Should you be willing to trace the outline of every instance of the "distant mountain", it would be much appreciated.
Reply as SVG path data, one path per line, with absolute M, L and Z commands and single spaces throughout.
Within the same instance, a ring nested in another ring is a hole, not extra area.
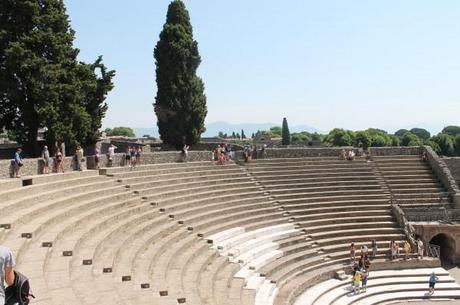
M 212 137 L 217 136 L 219 132 L 230 134 L 233 132 L 237 133 L 241 133 L 242 128 L 248 138 L 253 133 L 255 133 L 259 130 L 267 130 L 274 126 L 280 126 L 280 124 L 270 123 L 240 123 L 235 124 L 222 121 L 206 124 L 206 132 L 201 136 L 208 137 Z M 144 135 L 149 135 L 155 137 L 159 137 L 158 131 L 156 127 L 147 128 L 143 127 L 135 127 L 133 129 L 137 137 L 141 137 Z M 292 125 L 294 126 L 289 126 L 290 132 L 295 132 L 306 131 L 311 133 L 315 132 L 322 133 L 319 129 L 306 125 Z
M 280 124 L 270 123 L 244 123 L 236 124 L 220 121 L 206 124 L 206 131 L 202 136 L 209 137 L 216 136 L 220 132 L 231 134 L 233 132 L 237 133 L 241 133 L 242 128 L 248 137 L 253 133 L 255 133 L 259 130 L 267 130 L 275 126 L 280 126 Z M 306 125 L 296 125 L 292 126 L 289 126 L 290 132 L 298 132 L 302 131 L 315 132 L 321 132 L 320 130 L 310 126 Z

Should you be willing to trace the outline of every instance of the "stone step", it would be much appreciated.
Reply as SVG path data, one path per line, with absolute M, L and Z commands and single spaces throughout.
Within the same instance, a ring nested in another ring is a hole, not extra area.
M 309 289 L 296 300 L 295 305 L 303 304 L 303 305 L 326 304 L 332 304 L 338 297 L 344 293 L 348 293 L 350 298 L 352 296 L 350 293 L 350 277 L 346 276 L 343 280 L 331 279 L 314 286 Z M 438 277 L 442 277 L 443 282 L 452 282 L 452 278 L 450 278 L 447 272 L 441 268 L 437 268 L 433 269 L 419 269 L 401 270 L 373 271 L 368 283 L 368 288 L 378 283 L 391 283 L 397 281 L 395 284 L 401 284 L 409 282 L 416 282 L 422 279 L 426 285 L 426 278 L 429 277 L 432 271 L 436 272 Z
M 104 167 L 99 170 L 101 174 L 106 175 L 104 174 L 109 174 L 125 172 L 130 172 L 148 170 L 154 170 L 169 169 L 173 170 L 173 169 L 205 167 L 215 167 L 214 162 L 206 161 L 192 161 L 194 162 L 178 163 L 180 162 L 170 163 L 143 164 L 138 166 L 132 167 L 124 166 L 126 167 Z M 230 162 L 229 166 L 234 166 L 234 164 Z
M 288 181 L 285 183 L 279 183 L 275 184 L 263 183 L 263 186 L 269 189 L 293 189 L 300 188 L 321 189 L 325 189 L 329 187 L 341 188 L 345 188 L 362 187 L 362 188 L 367 187 L 379 188 L 380 186 L 379 181 L 373 180 L 375 181 L 369 180 L 351 180 L 345 181 L 333 180 L 335 181 L 323 182 L 313 182 L 307 183 L 302 181 L 296 182 Z

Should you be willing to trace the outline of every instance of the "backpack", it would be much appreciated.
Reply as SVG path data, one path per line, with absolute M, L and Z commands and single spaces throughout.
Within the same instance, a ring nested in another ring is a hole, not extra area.
M 26 276 L 17 271 L 14 271 L 15 275 L 15 279 L 14 284 L 10 286 L 5 289 L 5 305 L 28 305 L 31 297 L 36 298 L 31 292 L 29 280 Z

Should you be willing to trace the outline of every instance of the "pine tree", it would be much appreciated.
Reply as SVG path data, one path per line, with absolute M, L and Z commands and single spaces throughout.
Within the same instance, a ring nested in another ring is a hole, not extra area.
M 246 139 L 246 136 L 243 129 L 241 131 L 241 137 L 242 139 Z
M 26 151 L 31 155 L 38 153 L 37 138 L 39 128 L 47 128 L 46 137 L 49 144 L 55 141 L 64 141 L 67 147 L 73 147 L 77 142 L 84 143 L 94 141 L 107 107 L 103 101 L 107 92 L 111 90 L 111 78 L 115 72 L 107 71 L 100 80 L 95 73 L 96 66 L 105 70 L 100 58 L 94 65 L 88 65 L 77 61 L 78 49 L 73 47 L 74 34 L 62 0 L 1 0 L 0 6 L 0 128 L 4 128 L 20 143 L 24 144 Z
M 206 100 L 203 81 L 196 74 L 197 69 L 201 62 L 198 50 L 198 44 L 193 38 L 193 31 L 188 12 L 183 2 L 179 0 L 173 0 L 168 8 L 167 17 L 154 52 L 156 63 L 156 75 L 157 89 L 156 101 L 154 105 L 160 136 L 164 143 L 170 144 L 179 149 L 185 144 L 193 144 L 198 142 L 201 134 L 205 131 L 204 122 L 207 113 Z
M 236 138 L 236 135 L 234 131 L 232 133 L 232 138 Z
M 283 118 L 282 127 L 282 145 L 290 145 L 290 132 L 288 126 L 287 119 L 285 118 Z

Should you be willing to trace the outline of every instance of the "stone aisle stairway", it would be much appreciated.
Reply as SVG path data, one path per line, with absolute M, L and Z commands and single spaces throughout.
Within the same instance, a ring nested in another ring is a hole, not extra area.
M 435 176 L 431 168 L 427 162 L 421 162 L 419 156 L 415 155 L 395 155 L 393 156 L 377 156 L 373 157 L 375 164 L 385 180 L 394 200 L 399 204 L 403 206 L 417 204 L 436 204 L 442 206 L 446 206 L 450 204 L 449 196 L 445 189 Z

